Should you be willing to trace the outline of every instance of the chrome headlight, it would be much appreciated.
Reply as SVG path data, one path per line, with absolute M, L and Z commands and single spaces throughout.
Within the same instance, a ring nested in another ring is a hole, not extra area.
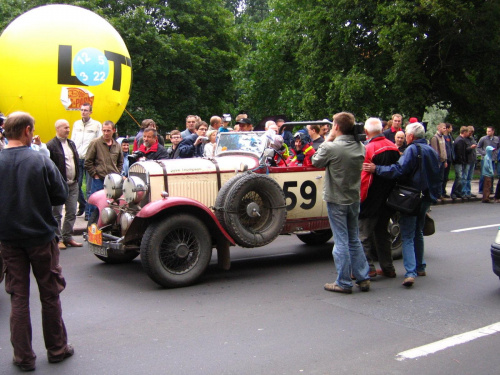
M 116 200 L 120 198 L 123 192 L 123 177 L 118 174 L 112 173 L 114 174 L 109 174 L 105 177 L 104 182 L 104 189 L 106 193 L 106 198 Z
M 136 176 L 131 176 L 127 178 L 123 184 L 123 191 L 126 202 L 130 204 L 136 204 L 140 203 L 147 193 L 148 188 L 145 182 L 140 178 Z
M 132 214 L 128 213 L 123 213 L 121 216 L 120 220 L 120 224 L 122 233 L 122 235 L 125 235 L 133 220 L 134 220 L 134 216 Z
M 106 208 L 102 209 L 100 214 L 101 216 L 101 221 L 103 224 L 104 225 L 108 225 L 113 223 L 116 222 L 117 216 L 116 211 L 109 207 L 104 207 Z

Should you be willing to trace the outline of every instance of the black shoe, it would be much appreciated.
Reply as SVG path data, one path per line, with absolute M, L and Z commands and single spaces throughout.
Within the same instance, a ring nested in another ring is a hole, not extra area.
M 49 363 L 57 363 L 61 362 L 70 357 L 74 354 L 74 349 L 73 345 L 69 344 L 68 344 L 65 352 L 62 356 L 58 357 L 49 357 L 48 359 Z
M 77 216 L 82 216 L 80 215 L 84 214 L 85 210 L 85 207 L 80 207 L 77 212 L 76 215 Z
M 444 194 L 443 193 L 442 198 L 450 198 L 450 195 Z

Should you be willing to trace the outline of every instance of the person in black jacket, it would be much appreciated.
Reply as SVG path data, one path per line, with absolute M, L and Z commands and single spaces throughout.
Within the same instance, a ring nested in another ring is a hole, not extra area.
M 55 125 L 56 129 L 56 136 L 47 143 L 47 147 L 50 152 L 50 158 L 56 165 L 68 186 L 69 194 L 64 204 L 53 207 L 52 212 L 58 224 L 56 231 L 59 241 L 59 249 L 64 250 L 67 246 L 76 247 L 82 247 L 82 243 L 75 242 L 72 236 L 76 215 L 79 189 L 78 185 L 79 171 L 78 165 L 79 157 L 75 143 L 68 138 L 70 131 L 70 126 L 68 121 L 61 119 L 56 121 Z M 61 228 L 63 206 L 65 207 L 64 221 Z
M 450 194 L 452 199 L 463 198 L 464 194 L 464 189 L 469 169 L 469 154 L 467 141 L 464 139 L 468 137 L 469 132 L 467 126 L 462 126 L 460 129 L 460 135 L 455 139 L 454 146 L 454 151 L 455 157 L 454 161 L 455 173 L 455 180 Z
M 64 204 L 68 196 L 68 186 L 54 163 L 48 157 L 30 149 L 36 122 L 29 114 L 22 112 L 13 112 L 7 119 L 4 127 L 9 143 L 0 154 L 0 189 L 2 196 L 0 204 L 0 249 L 4 264 L 5 278 L 5 290 L 10 294 L 11 308 L 10 318 L 11 342 L 14 350 L 13 363 L 25 372 L 35 370 L 36 355 L 32 346 L 32 329 L 29 304 L 30 292 L 30 273 L 32 269 L 37 282 L 40 296 L 44 340 L 49 363 L 60 362 L 73 355 L 74 349 L 72 345 L 68 344 L 67 333 L 62 316 L 60 294 L 65 288 L 66 284 L 59 261 L 59 251 L 55 232 L 58 225 L 52 214 L 52 206 Z
M 179 144 L 175 153 L 175 158 L 184 158 L 199 157 L 203 157 L 204 148 L 204 144 L 209 141 L 206 135 L 208 128 L 207 122 L 202 121 L 197 123 L 195 127 L 195 133 L 192 134 L 183 139 Z
M 381 272 L 384 276 L 392 278 L 396 277 L 391 251 L 392 240 L 387 228 L 393 212 L 385 203 L 390 192 L 395 184 L 395 180 L 387 179 L 362 170 L 361 177 L 361 201 L 359 219 L 359 236 L 370 268 L 369 273 L 370 278 L 377 277 L 377 271 L 374 264 L 373 255 L 377 255 L 378 260 L 381 267 Z M 368 118 L 364 126 L 368 141 L 365 147 L 365 163 L 373 163 L 377 165 L 393 165 L 401 158 L 397 145 L 386 139 L 382 132 L 382 121 L 377 118 Z

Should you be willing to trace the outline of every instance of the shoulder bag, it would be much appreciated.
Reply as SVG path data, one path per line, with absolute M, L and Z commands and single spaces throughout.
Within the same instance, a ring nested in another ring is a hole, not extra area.
M 397 182 L 389 195 L 386 202 L 387 206 L 395 210 L 408 215 L 417 215 L 419 210 L 423 195 L 421 191 L 412 187 L 402 185 Z M 418 154 L 417 158 L 418 160 L 418 167 L 421 172 L 422 165 L 421 154 L 421 150 L 419 145 L 415 145 L 417 146 Z

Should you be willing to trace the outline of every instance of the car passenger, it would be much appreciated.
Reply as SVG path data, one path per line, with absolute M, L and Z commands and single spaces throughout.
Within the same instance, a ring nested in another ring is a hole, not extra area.
M 312 164 L 311 158 L 315 151 L 312 145 L 309 141 L 308 135 L 302 132 L 297 132 L 294 136 L 294 146 L 292 149 L 293 153 L 287 161 L 288 166 L 311 166 Z
M 179 154 L 178 155 L 176 150 L 176 158 L 184 158 L 199 157 L 203 157 L 204 145 L 208 140 L 206 134 L 208 127 L 207 123 L 203 121 L 195 125 L 195 133 L 189 136 L 181 141 L 178 146 L 178 150 Z

